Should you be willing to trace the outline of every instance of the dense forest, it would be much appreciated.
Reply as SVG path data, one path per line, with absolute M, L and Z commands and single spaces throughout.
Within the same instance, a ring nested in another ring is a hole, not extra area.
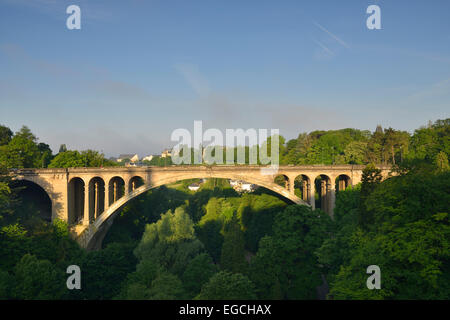
M 288 142 L 280 136 L 280 164 L 365 164 L 362 183 L 337 193 L 333 220 L 320 210 L 292 204 L 268 190 L 259 187 L 255 192 L 239 194 L 231 188 L 227 180 L 208 179 L 196 193 L 186 188 L 193 181 L 184 181 L 152 190 L 129 202 L 118 214 L 99 251 L 84 251 L 70 236 L 70 227 L 63 221 L 49 221 L 46 207 L 37 190 L 18 185 L 6 175 L 10 168 L 92 167 L 118 165 L 92 149 L 83 151 L 68 150 L 63 144 L 55 156 L 47 144 L 40 142 L 26 126 L 16 133 L 0 125 L 0 299 L 316 299 L 321 297 L 319 286 L 328 285 L 327 299 L 450 299 L 450 227 L 449 223 L 450 177 L 448 158 L 450 151 L 450 118 L 431 123 L 411 133 L 378 127 L 374 132 L 349 129 L 303 133 Z M 66 267 L 74 264 L 80 266 L 82 273 L 82 290 L 68 290 L 66 286 Z M 377 265 L 381 268 L 382 290 L 368 290 L 366 286 L 368 265 Z M 383 182 L 380 172 L 374 164 L 391 164 L 396 174 Z M 159 159 L 155 164 L 168 165 Z

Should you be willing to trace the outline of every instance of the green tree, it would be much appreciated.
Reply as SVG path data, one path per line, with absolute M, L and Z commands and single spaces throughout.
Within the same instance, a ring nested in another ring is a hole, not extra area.
M 182 277 L 183 283 L 184 288 L 191 298 L 195 296 L 199 293 L 202 286 L 217 272 L 217 268 L 214 264 L 210 256 L 206 253 L 201 253 L 191 260 L 187 266 L 184 272 Z
M 256 299 L 255 291 L 253 283 L 245 276 L 239 273 L 234 274 L 226 271 L 221 271 L 210 278 L 210 279 L 202 288 L 200 294 L 195 298 L 202 300 L 245 300 Z
M 436 165 L 439 171 L 445 171 L 449 170 L 450 167 L 449 166 L 448 158 L 446 153 L 442 151 L 441 151 L 437 154 L 436 159 Z
M 48 167 L 49 164 L 52 158 L 52 151 L 49 146 L 48 144 L 43 143 L 39 143 L 38 145 L 38 149 L 40 153 L 41 157 L 40 162 L 40 167 L 44 168 Z
M 9 168 L 33 168 L 40 167 L 41 163 L 41 155 L 37 143 L 37 138 L 33 135 L 28 127 L 23 126 L 12 138 L 7 145 L 0 146 L 0 165 Z
M 2 226 L 5 218 L 10 216 L 13 212 L 11 208 L 11 200 L 12 192 L 10 187 L 9 186 L 10 179 L 6 174 L 7 170 L 1 167 L 0 168 L 0 226 Z
M 410 146 L 406 155 L 408 159 L 413 159 L 424 160 L 431 164 L 435 160 L 437 155 L 442 151 L 447 155 L 450 154 L 450 119 L 446 119 L 444 120 L 438 120 L 433 124 L 427 127 L 423 127 L 416 129 L 410 140 Z
M 152 282 L 151 286 L 148 292 L 150 300 L 168 300 L 185 299 L 185 294 L 182 283 L 177 276 L 170 273 L 162 271 Z
M 15 283 L 14 282 L 14 277 L 7 272 L 2 270 L 0 270 L 0 300 L 4 300 L 11 299 L 13 298 L 12 293 Z
M 307 207 L 297 205 L 287 207 L 275 217 L 272 236 L 261 239 L 256 257 L 252 258 L 249 276 L 258 288 L 258 296 L 263 299 L 272 299 L 280 297 L 291 299 L 314 299 L 316 295 L 315 288 L 321 284 L 321 279 L 317 259 L 314 253 L 322 244 L 330 232 L 331 222 L 330 218 L 320 210 L 314 211 Z
M 61 168 L 78 167 L 82 167 L 87 166 L 87 160 L 86 162 L 78 151 L 74 151 L 68 150 L 70 151 L 61 152 L 56 155 L 53 159 L 48 166 L 50 168 Z
M 365 160 L 365 155 L 367 146 L 367 142 L 357 141 L 352 141 L 345 147 L 344 154 L 345 163 L 348 164 L 363 164 Z
M 221 262 L 220 264 L 222 269 L 229 271 L 233 273 L 246 273 L 248 265 L 245 259 L 245 244 L 244 233 L 243 233 L 235 215 L 234 215 L 232 220 L 225 225 L 224 232 L 224 241 L 223 246 L 221 252 Z
M 84 295 L 83 298 L 100 300 L 113 298 L 119 294 L 121 289 L 121 285 L 126 276 L 132 272 L 135 268 L 137 261 L 132 252 L 133 245 L 129 243 L 122 244 L 118 243 L 111 243 L 105 248 L 99 251 L 92 251 L 87 253 L 79 264 L 83 274 L 81 281 Z
M 447 210 L 450 199 L 448 188 L 450 181 L 450 173 L 418 170 L 412 170 L 401 175 L 392 177 L 380 183 L 367 196 L 365 209 L 372 222 L 367 230 L 362 230 L 355 222 L 354 215 L 339 215 L 338 227 L 340 230 L 332 241 L 325 242 L 318 251 L 319 261 L 327 265 L 332 276 L 328 278 L 331 284 L 330 297 L 337 299 L 448 299 L 450 291 L 449 280 L 450 227 Z M 365 283 L 367 278 L 366 267 L 372 264 L 379 265 L 382 273 L 382 290 L 367 290 Z M 359 206 L 357 201 L 346 201 L 351 213 Z M 342 255 L 341 260 L 336 255 Z
M 86 150 L 81 152 L 77 151 L 68 150 L 63 152 L 58 153 L 53 159 L 48 166 L 50 168 L 58 168 L 81 167 L 91 167 L 112 166 L 117 165 L 112 161 L 105 159 L 103 154 L 100 154 L 99 152 L 91 150 Z
M 373 217 L 371 217 L 366 208 L 366 201 L 369 196 L 381 182 L 382 178 L 381 171 L 380 169 L 376 168 L 374 164 L 369 164 L 363 169 L 361 183 L 361 188 L 360 197 L 361 199 L 359 203 L 359 218 L 358 216 L 359 225 L 366 229 L 373 222 Z
M 180 277 L 188 264 L 193 258 L 204 250 L 202 243 L 195 237 L 193 222 L 183 208 L 178 207 L 173 214 L 170 209 L 166 214 L 161 215 L 161 219 L 155 223 L 147 225 L 141 241 L 134 251 L 137 258 L 141 261 L 149 259 L 155 261 L 164 269 Z
M 13 289 L 14 295 L 17 299 L 34 300 L 51 299 L 61 299 L 66 289 L 65 285 L 65 275 L 62 271 L 57 269 L 49 260 L 39 260 L 33 255 L 25 254 L 14 269 L 16 284 L 14 290 Z
M 66 152 L 67 150 L 66 144 L 61 144 L 59 149 L 58 153 Z
M 13 134 L 13 132 L 8 127 L 1 125 L 0 126 L 0 146 L 6 145 L 11 141 Z

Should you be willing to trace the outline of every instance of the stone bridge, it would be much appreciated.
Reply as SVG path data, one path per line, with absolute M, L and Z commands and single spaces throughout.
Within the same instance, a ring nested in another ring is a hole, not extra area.
M 280 166 L 277 171 L 269 167 L 236 165 L 217 165 L 215 166 L 180 166 L 158 167 L 115 167 L 93 168 L 31 169 L 22 169 L 16 170 L 11 173 L 16 180 L 28 180 L 38 185 L 48 194 L 52 204 L 52 220 L 58 218 L 68 222 L 75 237 L 82 247 L 89 249 L 100 248 L 104 236 L 112 223 L 114 216 L 128 201 L 153 188 L 183 180 L 197 178 L 223 178 L 235 180 L 242 180 L 271 190 L 295 203 L 307 205 L 316 208 L 316 194 L 318 206 L 332 217 L 334 207 L 336 191 L 342 190 L 361 181 L 361 177 L 364 166 L 352 165 L 340 165 L 326 166 L 322 165 L 302 166 Z M 390 167 L 380 166 L 384 179 L 390 175 Z

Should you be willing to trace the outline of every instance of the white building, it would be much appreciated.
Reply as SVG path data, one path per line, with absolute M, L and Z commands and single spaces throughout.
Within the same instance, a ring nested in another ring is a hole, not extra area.
M 255 186 L 253 184 L 247 183 L 242 183 L 240 186 L 242 191 L 247 192 L 251 192 L 253 191 Z
M 201 186 L 197 183 L 192 183 L 192 184 L 188 186 L 188 189 L 192 191 L 197 191 L 200 187 Z
M 167 149 L 165 149 L 161 154 L 161 158 L 170 157 L 171 155 L 171 150 Z
M 149 155 L 143 158 L 142 157 L 142 161 L 150 161 L 155 157 L 153 155 Z
M 117 159 L 118 162 L 122 162 L 124 160 L 129 159 L 132 163 L 137 162 L 139 161 L 139 157 L 138 154 L 121 154 Z
M 239 181 L 237 180 L 230 180 L 229 182 L 232 187 L 239 185 Z
M 230 180 L 229 182 L 233 189 L 237 191 L 238 192 L 253 192 L 257 187 L 256 185 L 239 180 Z

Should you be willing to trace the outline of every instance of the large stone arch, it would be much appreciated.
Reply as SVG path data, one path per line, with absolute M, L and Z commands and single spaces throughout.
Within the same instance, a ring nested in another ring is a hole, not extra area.
M 58 218 L 63 220 L 67 220 L 65 216 L 60 216 L 59 212 L 64 212 L 64 201 L 67 196 L 67 186 L 64 188 L 59 187 L 55 189 L 55 186 L 49 178 L 50 177 L 42 176 L 34 173 L 29 175 L 24 175 L 20 174 L 13 177 L 12 180 L 21 181 L 27 181 L 35 184 L 41 188 L 47 195 L 51 201 L 51 212 L 52 210 L 51 219 L 52 221 Z M 56 175 L 56 180 L 62 180 L 62 177 Z
M 125 195 L 112 204 L 91 224 L 81 233 L 77 239 L 81 246 L 88 249 L 99 249 L 104 236 L 106 233 L 105 227 L 110 226 L 115 215 L 123 206 L 136 197 L 152 189 L 179 181 L 184 180 L 198 178 L 217 178 L 239 180 L 244 180 L 250 183 L 255 184 L 268 189 L 276 193 L 297 204 L 309 206 L 309 204 L 291 193 L 285 188 L 276 184 L 275 182 L 269 182 L 263 179 L 255 177 L 248 177 L 244 179 L 241 175 L 235 174 L 213 174 L 206 176 L 204 174 L 192 172 L 194 173 L 189 173 L 163 177 L 152 181 L 150 184 L 145 184 L 138 188 L 125 194 Z
M 26 199 L 34 204 L 36 209 L 35 213 L 37 213 L 40 218 L 50 223 L 52 219 L 52 210 L 54 205 L 52 199 L 48 190 L 46 190 L 46 184 L 38 179 L 20 178 L 11 180 L 10 187 L 17 190 L 17 196 L 22 199 Z

